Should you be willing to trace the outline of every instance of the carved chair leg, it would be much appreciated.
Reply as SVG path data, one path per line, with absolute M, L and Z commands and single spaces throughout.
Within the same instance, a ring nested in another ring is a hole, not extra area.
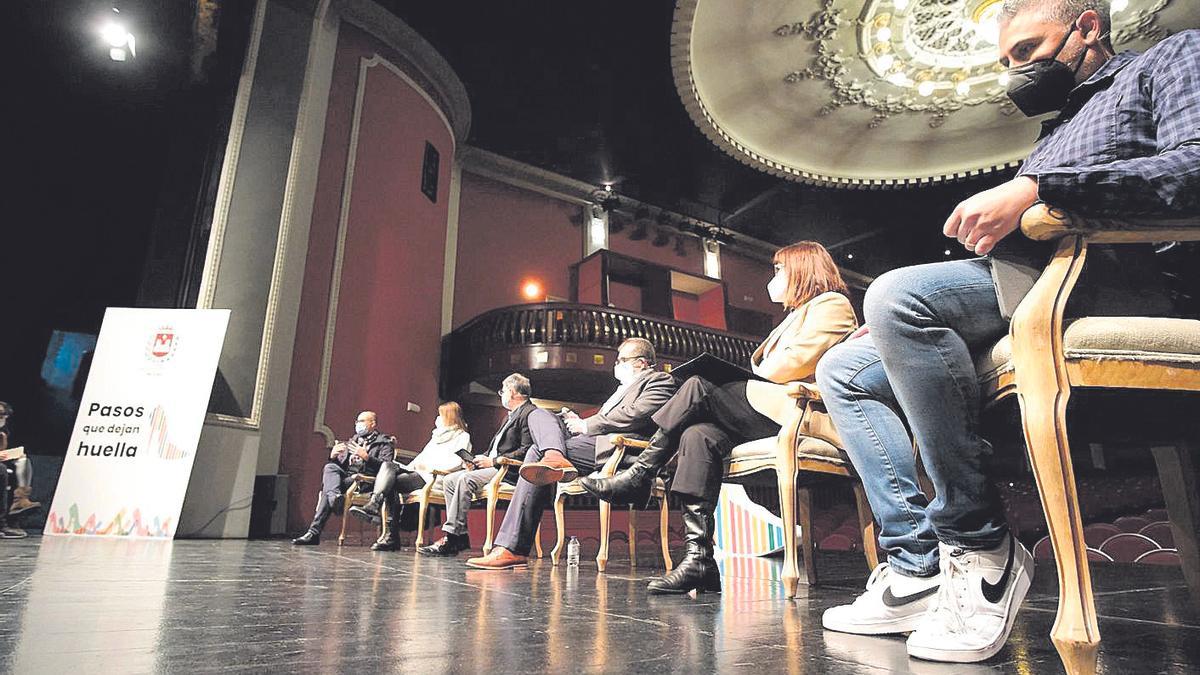
M 541 536 L 541 524 L 539 524 L 535 532 L 534 538 L 536 556 L 539 560 L 543 558 L 543 552 Z
M 637 564 L 637 556 L 636 552 L 637 540 L 637 512 L 636 508 L 631 506 L 629 509 L 628 526 L 628 549 L 631 567 L 636 568 Z
M 1200 548 L 1196 538 L 1200 530 L 1200 497 L 1197 493 L 1198 483 L 1194 461 L 1190 454 L 1190 447 L 1185 443 L 1178 446 L 1155 447 L 1151 449 L 1156 463 L 1174 538 L 1175 545 L 1181 560 L 1183 573 L 1194 602 L 1200 606 Z
M 812 530 L 812 493 L 808 487 L 801 487 L 797 489 L 798 498 L 798 516 L 801 529 L 801 545 L 807 584 L 811 586 L 818 584 L 818 574 L 815 562 L 815 547 L 813 538 L 814 534 Z
M 880 561 L 880 555 L 878 549 L 878 534 L 872 511 L 866 497 L 864 487 L 859 481 L 854 484 L 854 491 L 859 527 L 862 534 L 863 551 L 870 570 L 874 570 Z
M 496 507 L 498 500 L 493 495 L 489 495 L 486 504 L 486 535 L 482 551 L 485 556 L 489 554 L 493 546 L 494 531 L 495 527 L 494 523 Z
M 797 596 L 799 580 L 799 567 L 797 559 L 797 545 L 795 527 L 797 522 L 796 505 L 796 482 L 798 470 L 798 461 L 795 450 L 797 421 L 795 425 L 789 424 L 790 433 L 780 433 L 777 442 L 776 471 L 783 526 L 784 558 L 782 577 L 786 597 L 793 598 Z
M 348 517 L 349 510 L 353 496 L 357 493 L 357 483 L 352 483 L 346 492 L 343 498 L 343 509 L 341 513 L 341 523 L 340 532 L 338 540 L 338 546 L 342 546 L 346 537 L 346 531 L 349 518 Z
M 673 562 L 671 558 L 669 547 L 669 502 L 665 493 L 659 498 L 659 515 L 660 541 L 665 569 L 669 573 L 673 568 Z
M 418 506 L 418 521 L 416 537 L 414 544 L 415 547 L 422 547 L 425 543 L 425 530 L 427 525 L 428 503 L 426 499 L 422 498 Z
M 554 502 L 554 512 L 556 527 L 556 542 L 551 552 L 551 560 L 553 565 L 558 565 L 562 553 L 564 548 L 565 534 L 565 494 L 560 492 L 556 496 Z
M 611 503 L 601 500 L 599 504 L 600 534 L 599 548 L 596 559 L 597 568 L 600 573 L 605 571 L 608 558 L 609 541 L 611 520 Z
M 1020 395 L 1024 432 L 1055 556 L 1060 592 L 1057 615 L 1050 636 L 1069 674 L 1095 673 L 1097 651 L 1100 640 L 1075 479 L 1068 440 L 1065 413 L 1066 397 L 1055 390 L 1027 386 Z

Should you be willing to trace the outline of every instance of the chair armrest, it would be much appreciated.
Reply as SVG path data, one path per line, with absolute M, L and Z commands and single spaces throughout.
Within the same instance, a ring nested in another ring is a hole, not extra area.
M 374 483 L 377 477 L 373 476 L 364 474 L 356 474 L 353 478 L 354 481 L 359 482 L 370 484 Z
M 1125 219 L 1081 216 L 1043 203 L 1038 203 L 1026 210 L 1021 219 L 1021 230 L 1028 238 L 1038 241 L 1051 241 L 1072 235 L 1083 236 L 1088 242 L 1101 243 L 1143 243 L 1167 241 L 1200 241 L 1200 219 L 1192 218 L 1176 219 L 1133 217 Z
M 430 473 L 436 477 L 449 475 L 457 472 L 465 470 L 465 467 L 460 466 L 453 469 L 447 470 L 434 470 Z
M 615 475 L 625 457 L 627 451 L 626 448 L 633 447 L 644 449 L 649 446 L 649 442 L 629 438 L 622 435 L 616 435 L 611 438 L 611 442 L 613 446 L 613 452 L 600 470 L 601 477 L 611 477 Z
M 499 457 L 492 462 L 498 467 L 518 467 L 522 466 L 523 462 L 507 457 Z
M 800 381 L 794 381 L 786 385 L 787 394 L 791 397 L 800 400 L 811 400 L 818 401 L 822 400 L 820 392 L 815 385 Z

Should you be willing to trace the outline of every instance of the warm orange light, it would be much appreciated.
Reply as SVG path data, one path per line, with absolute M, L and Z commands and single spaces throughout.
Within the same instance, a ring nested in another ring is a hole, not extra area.
M 545 292 L 543 286 L 539 281 L 530 279 L 523 282 L 521 289 L 522 294 L 526 300 L 533 301 L 545 298 Z

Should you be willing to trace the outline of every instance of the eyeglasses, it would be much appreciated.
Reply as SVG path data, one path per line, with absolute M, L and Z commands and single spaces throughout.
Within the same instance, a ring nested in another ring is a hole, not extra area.
M 618 356 L 616 361 L 618 364 L 623 363 L 635 361 L 635 360 L 644 358 L 646 358 L 642 356 L 622 357 Z

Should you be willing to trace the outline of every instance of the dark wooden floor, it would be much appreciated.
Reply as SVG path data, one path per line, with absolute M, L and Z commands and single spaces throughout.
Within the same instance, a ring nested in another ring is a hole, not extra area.
M 190 673 L 218 671 L 480 673 L 609 672 L 885 673 L 1062 672 L 1047 635 L 1054 617 L 1056 585 L 1053 569 L 1043 564 L 1006 650 L 980 667 L 931 664 L 907 659 L 902 638 L 866 638 L 826 632 L 819 627 L 823 609 L 852 599 L 867 576 L 866 565 L 855 555 L 822 554 L 823 583 L 792 602 L 783 599 L 777 560 L 725 562 L 725 594 L 698 597 L 650 597 L 643 591 L 646 579 L 661 571 L 648 549 L 639 568 L 629 568 L 622 545 L 615 546 L 608 574 L 598 574 L 590 559 L 575 571 L 538 560 L 526 571 L 487 572 L 468 570 L 459 560 L 429 559 L 408 551 L 380 554 L 355 545 L 338 549 L 332 540 L 315 549 L 297 549 L 282 541 L 207 541 L 145 542 L 94 539 L 34 538 L 0 542 L 0 671 L 16 673 Z M 1094 567 L 1103 638 L 1100 666 L 1103 673 L 1200 673 L 1200 615 L 1190 604 L 1178 569 L 1108 565 Z

